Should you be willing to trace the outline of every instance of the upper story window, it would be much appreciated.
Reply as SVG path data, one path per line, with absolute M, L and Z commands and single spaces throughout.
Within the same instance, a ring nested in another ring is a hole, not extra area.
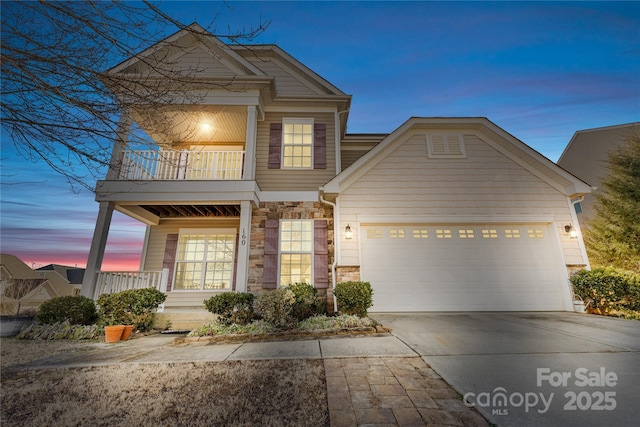
M 283 123 L 282 148 L 282 168 L 298 168 L 308 169 L 312 168 L 313 160 L 313 119 L 290 119 L 284 118 Z
M 427 153 L 429 158 L 465 158 L 466 154 L 462 135 L 454 134 L 432 134 L 427 136 Z
M 313 118 L 283 118 L 281 122 L 274 122 L 270 124 L 268 169 L 282 169 L 297 170 L 326 169 L 326 125 L 322 123 L 315 123 Z

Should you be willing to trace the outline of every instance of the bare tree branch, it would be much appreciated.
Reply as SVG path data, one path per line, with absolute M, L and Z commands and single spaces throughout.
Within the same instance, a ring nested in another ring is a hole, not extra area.
M 163 35 L 180 30 L 191 31 L 196 38 L 211 34 L 184 24 L 164 13 L 158 5 L 146 0 L 141 3 L 112 0 L 108 1 L 37 2 L 9 1 L 0 2 L 2 16 L 0 65 L 2 78 L 0 105 L 0 124 L 9 134 L 17 152 L 25 158 L 42 163 L 66 177 L 73 189 L 85 188 L 93 190 L 96 177 L 102 177 L 110 161 L 111 150 L 123 109 L 130 105 L 145 106 L 151 110 L 161 109 L 179 92 L 184 105 L 192 105 L 198 101 L 192 90 L 198 68 L 182 69 L 167 55 L 184 47 L 176 44 L 173 49 L 157 50 L 147 56 L 144 50 L 164 39 Z M 267 23 L 260 22 L 254 29 L 220 36 L 235 40 L 252 39 L 265 30 Z M 138 66 L 117 75 L 107 71 L 130 58 L 137 58 Z M 149 145 L 151 138 L 139 130 L 131 134 L 130 144 Z M 209 87 L 225 87 L 226 83 L 211 81 Z M 139 71 L 145 66 L 144 75 Z

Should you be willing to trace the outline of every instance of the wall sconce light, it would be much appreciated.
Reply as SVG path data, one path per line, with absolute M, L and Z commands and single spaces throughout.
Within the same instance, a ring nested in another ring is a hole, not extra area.
M 345 239 L 350 240 L 352 239 L 352 233 L 350 225 L 347 225 L 345 229 Z
M 573 238 L 577 238 L 577 232 L 573 226 L 574 225 L 565 225 L 564 230 L 565 228 L 565 232 L 569 234 L 570 238 L 575 239 Z

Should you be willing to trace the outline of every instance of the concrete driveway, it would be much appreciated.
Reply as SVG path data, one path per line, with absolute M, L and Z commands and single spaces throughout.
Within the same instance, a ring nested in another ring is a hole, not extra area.
M 638 426 L 640 410 L 640 322 L 585 314 L 557 312 L 540 312 L 504 313 L 449 313 L 371 314 L 373 318 L 393 329 L 393 334 L 419 354 L 428 364 L 473 405 L 490 421 L 500 426 Z

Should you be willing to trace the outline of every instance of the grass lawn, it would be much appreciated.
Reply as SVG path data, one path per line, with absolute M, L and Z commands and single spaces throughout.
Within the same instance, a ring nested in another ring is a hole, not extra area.
M 133 426 L 137 425 L 172 426 L 252 425 L 273 426 L 329 426 L 329 420 L 323 360 L 292 360 L 232 361 L 216 363 L 200 363 L 130 364 L 115 366 L 8 372 L 7 367 L 61 352 L 77 352 L 93 344 L 89 342 L 65 341 L 21 340 L 3 338 L 0 342 L 3 368 L 0 393 L 0 425 L 97 426 Z

